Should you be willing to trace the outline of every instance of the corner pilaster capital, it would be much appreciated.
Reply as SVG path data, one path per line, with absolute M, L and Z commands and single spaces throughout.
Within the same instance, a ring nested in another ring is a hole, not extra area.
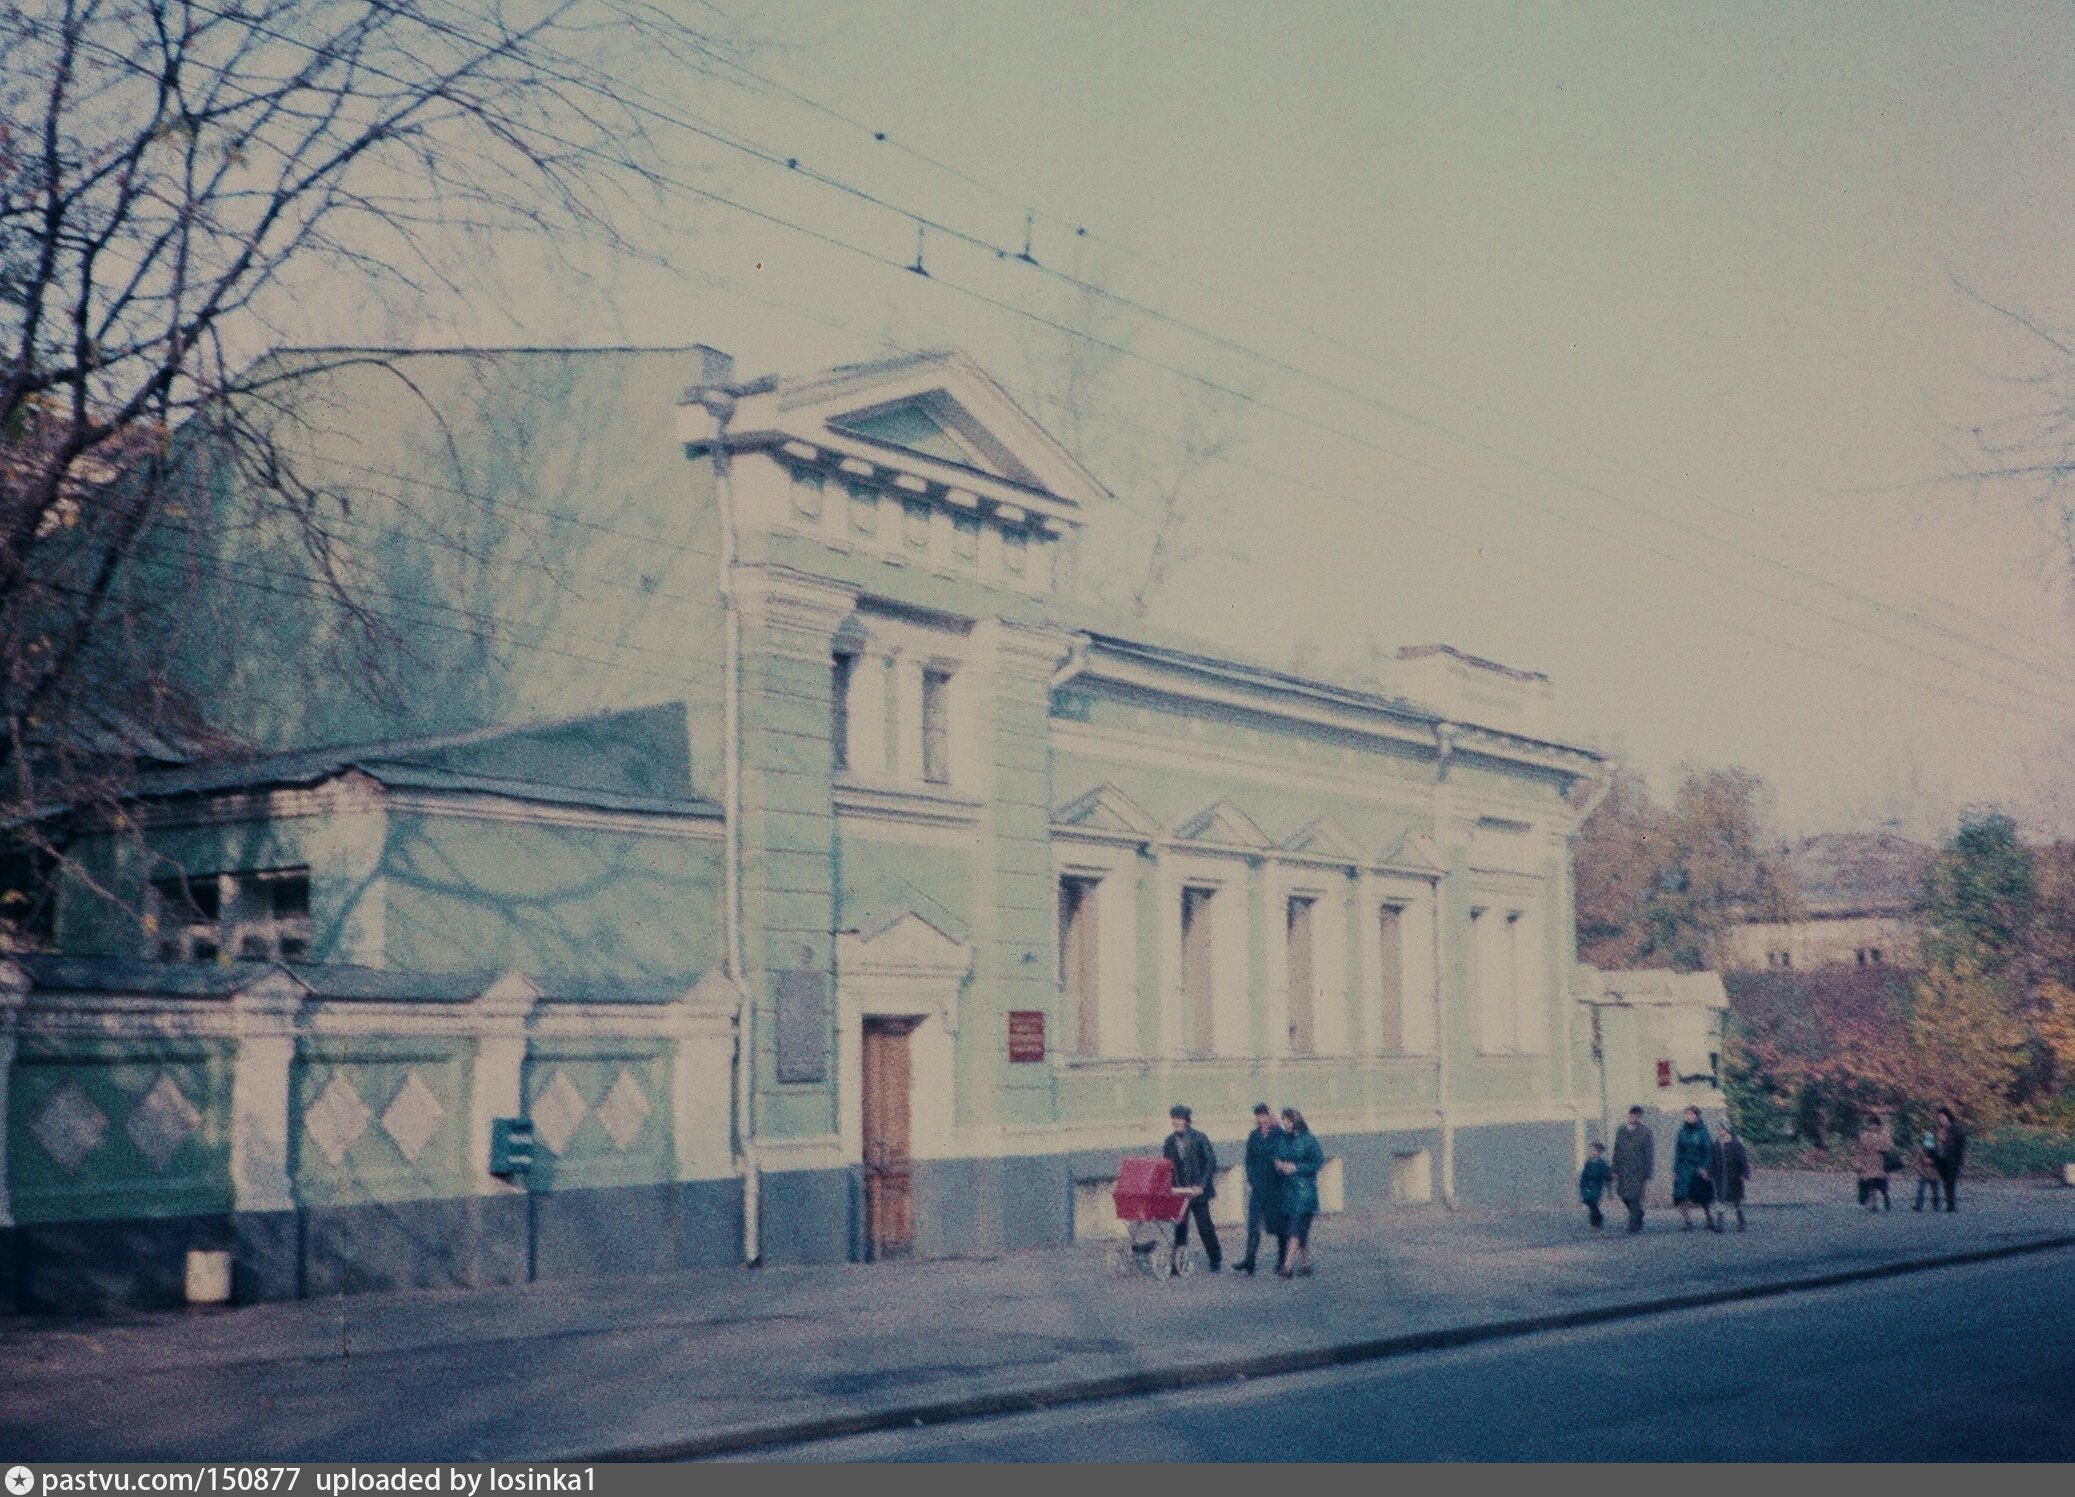
M 532 980 L 515 969 L 504 973 L 470 1001 L 469 1009 L 479 1028 L 486 1032 L 522 1032 L 542 997 L 541 990 Z
M 666 1028 L 675 1036 L 727 1027 L 735 1023 L 746 1001 L 746 993 L 742 987 L 722 972 L 716 970 L 705 975 L 671 1004 L 666 1020 Z
M 1050 681 L 1073 652 L 1076 636 L 1061 629 L 1020 624 L 1004 620 L 993 620 L 991 624 L 999 667 L 1003 672 L 1017 677 Z
M 241 1039 L 280 1037 L 294 1033 L 299 1015 L 311 995 L 309 985 L 279 965 L 272 965 L 251 981 L 237 988 L 231 995 L 234 1033 Z
M 855 610 L 860 593 L 856 588 L 780 566 L 754 563 L 733 566 L 729 583 L 745 622 L 816 635 L 825 645 Z

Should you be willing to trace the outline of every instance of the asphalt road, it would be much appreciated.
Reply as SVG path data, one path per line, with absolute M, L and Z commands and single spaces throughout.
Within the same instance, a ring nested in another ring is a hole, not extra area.
M 1288 1377 L 760 1452 L 747 1459 L 819 1461 L 1896 1461 L 2075 1460 L 2075 1249 L 1834 1289 Z

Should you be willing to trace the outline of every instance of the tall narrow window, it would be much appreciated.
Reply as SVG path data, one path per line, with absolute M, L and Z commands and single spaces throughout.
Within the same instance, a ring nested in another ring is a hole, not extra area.
M 930 667 L 923 672 L 922 685 L 923 778 L 926 782 L 940 784 L 949 783 L 950 672 Z
M 1064 1010 L 1073 1020 L 1077 1054 L 1091 1057 L 1100 1051 L 1100 1032 L 1096 879 L 1070 876 L 1060 879 L 1059 906 L 1060 974 Z
M 1490 1051 L 1497 1048 L 1492 1002 L 1486 987 L 1488 955 L 1484 949 L 1489 925 L 1488 912 L 1479 906 L 1469 910 L 1469 929 L 1467 974 L 1469 995 L 1472 1008 L 1475 1041 L 1479 1050 Z
M 1213 984 L 1211 908 L 1215 890 L 1204 888 L 1184 888 L 1181 896 L 1181 957 L 1184 1016 L 1190 1055 L 1209 1056 L 1213 1049 Z
M 830 730 L 833 768 L 839 774 L 850 769 L 850 691 L 856 657 L 850 654 L 835 654 L 832 659 L 831 680 L 831 726 Z
M 1288 900 L 1286 913 L 1288 1006 L 1289 1012 L 1288 1034 L 1290 1054 L 1307 1055 L 1314 1053 L 1316 1041 L 1314 1023 L 1316 992 L 1313 938 L 1313 897 L 1296 895 Z
M 1403 978 L 1402 907 L 1384 904 L 1379 910 L 1379 943 L 1380 1013 L 1379 1046 L 1384 1053 L 1400 1053 L 1406 1048 Z
M 1506 1031 L 1504 1048 L 1515 1053 L 1525 1049 L 1532 1032 L 1525 1011 L 1528 995 L 1522 980 L 1523 911 L 1508 912 L 1500 930 L 1501 942 L 1499 957 L 1501 988 L 1500 1011 L 1505 1017 Z

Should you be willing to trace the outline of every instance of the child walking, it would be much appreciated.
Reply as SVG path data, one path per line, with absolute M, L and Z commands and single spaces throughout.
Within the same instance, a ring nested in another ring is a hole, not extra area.
M 1612 1177 L 1612 1170 L 1605 1158 L 1604 1146 L 1595 1140 L 1590 1146 L 1590 1157 L 1583 1167 L 1578 1183 L 1580 1198 L 1587 1209 L 1590 1226 L 1595 1229 L 1603 1228 L 1604 1219 L 1600 1204 L 1605 1190 Z
M 1933 1133 L 1925 1133 L 1920 1136 L 1914 1159 L 1914 1169 L 1917 1179 L 1917 1190 L 1914 1210 L 1921 1212 L 1928 1192 L 1934 1214 L 1940 1209 L 1941 1198 L 1936 1149 L 1937 1140 Z

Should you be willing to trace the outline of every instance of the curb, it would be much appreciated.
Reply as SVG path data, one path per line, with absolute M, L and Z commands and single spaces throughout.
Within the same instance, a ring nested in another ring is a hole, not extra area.
M 1331 1345 L 1134 1372 L 1047 1386 L 723 1432 L 662 1443 L 626 1447 L 555 1459 L 568 1463 L 659 1462 L 687 1460 L 907 1428 L 966 1421 L 1229 1382 L 1359 1364 L 1404 1355 L 1821 1289 L 2074 1247 L 2075 1235 L 2061 1236 L 1769 1282 L 1497 1322 L 1455 1326 Z

